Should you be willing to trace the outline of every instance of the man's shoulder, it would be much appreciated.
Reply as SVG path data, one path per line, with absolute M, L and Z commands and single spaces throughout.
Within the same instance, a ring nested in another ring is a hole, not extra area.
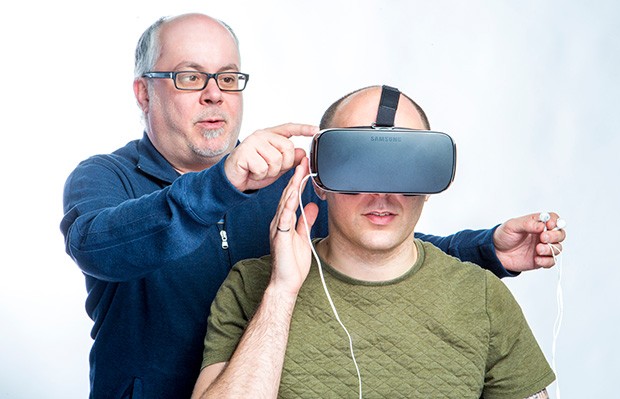
M 126 165 L 130 164 L 134 165 L 137 163 L 139 155 L 138 150 L 138 144 L 140 140 L 134 140 L 112 152 L 108 153 L 101 153 L 93 155 L 80 162 L 79 167 L 94 165 Z
M 259 290 L 265 288 L 271 276 L 271 255 L 266 255 L 259 258 L 251 258 L 238 261 L 233 267 L 227 279 L 236 285 L 242 284 L 247 289 L 249 286 Z
M 215 301 L 222 303 L 240 303 L 244 306 L 248 306 L 252 313 L 258 305 L 269 282 L 271 274 L 271 269 L 270 256 L 267 255 L 260 258 L 250 258 L 239 261 L 235 263 L 226 277 L 217 294 Z
M 271 255 L 265 255 L 258 258 L 250 258 L 238 261 L 233 267 L 233 270 L 246 274 L 261 274 L 266 272 L 270 273 L 271 265 Z
M 489 288 L 503 285 L 500 279 L 491 272 L 474 263 L 461 261 L 461 260 L 445 253 L 432 244 L 426 242 L 422 242 L 425 254 L 424 263 L 422 267 L 424 275 L 432 277 L 433 281 L 438 280 L 443 282 L 444 289 L 448 290 L 448 287 L 456 292 L 466 291 L 485 296 Z
M 159 182 L 171 183 L 178 178 L 178 174 L 159 152 L 155 148 L 146 135 L 141 139 L 132 140 L 122 147 L 121 147 L 110 153 L 103 153 L 92 156 L 80 162 L 73 172 L 73 175 L 98 176 L 101 174 L 112 174 L 109 176 L 124 176 L 123 178 L 132 180 L 136 178 L 144 178 L 149 181 L 149 188 L 151 181 L 156 182 L 159 188 Z
M 430 242 L 423 241 L 419 240 L 423 247 L 425 254 L 425 262 L 429 262 L 434 264 L 438 264 L 447 269 L 451 269 L 462 273 L 474 275 L 480 277 L 490 273 L 478 265 L 471 262 L 463 261 L 444 252 Z

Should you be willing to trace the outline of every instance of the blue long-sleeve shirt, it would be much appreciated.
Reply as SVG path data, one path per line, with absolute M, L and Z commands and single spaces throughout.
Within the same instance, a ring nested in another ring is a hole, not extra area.
M 91 334 L 94 342 L 90 355 L 91 398 L 189 398 L 200 370 L 205 332 L 210 304 L 232 265 L 242 259 L 259 257 L 269 252 L 269 226 L 284 188 L 290 179 L 291 171 L 266 188 L 249 193 L 240 192 L 228 181 L 223 168 L 223 161 L 204 171 L 179 175 L 154 147 L 146 135 L 140 140 L 133 141 L 111 154 L 94 156 L 80 163 L 67 180 L 64 192 L 64 217 L 60 225 L 66 241 L 66 250 L 85 274 L 87 291 L 86 310 L 94 322 Z M 495 256 L 491 230 L 464 231 L 448 237 L 415 235 L 429 241 L 454 256 L 483 265 L 501 277 L 509 275 Z M 316 196 L 309 183 L 303 194 L 303 202 L 316 202 L 321 210 L 312 231 L 315 237 L 327 235 L 327 205 Z

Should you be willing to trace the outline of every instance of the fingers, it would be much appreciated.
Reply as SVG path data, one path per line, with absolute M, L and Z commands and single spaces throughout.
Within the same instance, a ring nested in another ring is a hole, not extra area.
M 317 133 L 318 133 L 319 129 L 317 126 L 304 124 L 288 123 L 276 126 L 269 129 L 268 130 L 272 131 L 277 134 L 282 136 L 288 138 L 295 136 L 302 136 L 311 137 Z
M 538 213 L 534 213 L 513 219 L 509 220 L 512 224 L 513 230 L 523 229 L 523 231 L 531 233 L 540 233 L 546 229 L 551 230 L 558 227 L 558 221 L 561 221 L 558 230 L 565 226 L 565 222 L 561 220 L 558 214 L 554 212 L 540 212 Z
M 282 171 L 289 171 L 294 165 L 295 156 L 294 145 L 290 140 L 267 131 L 264 131 L 249 137 L 245 143 L 243 149 L 246 150 L 244 154 L 244 158 L 240 160 L 245 167 L 251 180 L 262 180 L 266 178 L 278 176 Z
M 554 212 L 541 212 L 538 217 L 539 221 L 543 222 L 545 228 L 549 229 L 553 229 L 557 227 L 558 225 L 558 221 L 560 221 L 561 220 L 558 214 Z M 565 226 L 560 226 L 561 229 Z M 562 221 L 561 224 L 563 223 Z
M 536 248 L 537 256 L 535 259 L 536 265 L 540 267 L 547 268 L 553 267 L 556 263 L 556 257 L 560 255 L 562 251 L 562 247 L 561 243 L 566 237 L 566 233 L 564 229 L 566 222 L 560 218 L 558 214 L 554 212 L 542 212 L 539 217 L 539 222 L 544 225 L 543 231 L 540 235 L 540 242 L 543 244 L 538 244 Z
M 306 226 L 303 219 L 296 223 L 296 210 L 299 205 L 299 193 L 303 188 L 304 178 L 308 172 L 308 161 L 305 157 L 297 167 L 282 195 L 275 215 L 270 226 L 272 262 L 272 272 L 270 286 L 276 289 L 282 289 L 289 293 L 296 295 L 306 278 L 310 269 L 311 243 L 307 240 L 305 232 Z M 307 214 L 308 226 L 312 226 L 318 214 L 317 204 L 309 203 L 304 209 Z
M 270 184 L 282 175 L 299 164 L 305 156 L 305 151 L 296 147 L 289 137 L 296 136 L 311 136 L 318 132 L 318 127 L 307 125 L 289 123 L 258 131 L 247 137 L 240 145 L 236 147 L 227 159 L 225 165 L 225 171 L 231 183 L 241 191 L 261 188 Z
M 543 230 L 540 235 L 540 242 L 548 244 L 557 244 L 563 241 L 566 237 L 566 233 L 564 229 L 566 222 L 560 218 L 558 214 L 554 212 L 548 213 L 544 212 L 539 214 L 537 222 L 538 226 L 542 225 Z
M 306 234 L 306 222 L 308 232 L 314 224 L 318 215 L 319 210 L 317 205 L 311 202 L 304 206 L 303 213 L 305 216 L 305 221 L 303 217 L 298 223 L 296 229 L 298 234 Z M 309 160 L 305 156 L 300 162 L 296 169 L 294 179 L 299 188 L 299 191 L 303 191 L 308 181 L 303 179 L 309 174 Z
M 538 244 L 536 248 L 535 265 L 536 268 L 550 268 L 556 265 L 557 257 L 561 254 L 562 250 L 561 244 Z
M 292 227 L 295 223 L 295 211 L 298 200 L 297 199 L 297 194 L 296 189 L 288 193 L 288 197 L 284 198 L 282 203 L 282 207 L 276 215 L 272 222 L 272 237 L 279 233 L 289 233 L 292 231 Z M 275 230 L 273 230 L 273 226 L 275 226 Z
M 310 230 L 314 224 L 318 216 L 319 210 L 318 206 L 314 203 L 310 202 L 304 206 L 304 213 L 306 217 L 307 225 L 307 229 Z M 298 224 L 296 229 L 298 234 L 306 234 L 306 224 L 303 218 L 298 222 Z
M 552 244 L 556 244 L 560 243 L 565 240 L 566 236 L 566 231 L 563 229 L 559 230 L 551 229 L 553 230 L 548 230 L 541 233 L 540 237 L 540 241 L 544 243 Z
M 554 267 L 556 265 L 556 261 L 553 257 L 549 256 L 550 257 L 536 257 L 535 260 L 535 268 L 544 268 L 546 269 Z
M 563 248 L 561 244 L 566 237 L 565 224 L 556 212 L 543 213 L 535 213 L 511 219 L 505 222 L 496 229 L 493 238 L 497 256 L 507 269 L 516 272 L 541 268 L 549 268 L 555 265 L 558 257 L 562 252 Z
M 304 189 L 300 186 L 303 179 L 308 172 L 308 163 L 307 158 L 304 158 L 298 166 L 283 192 L 275 215 L 272 221 L 271 230 L 272 238 L 278 231 L 281 233 L 290 229 L 294 228 L 296 219 L 296 210 L 299 205 L 299 191 Z
M 549 257 L 553 257 L 553 255 L 557 256 L 561 253 L 563 248 L 561 244 L 557 243 L 549 245 L 550 244 L 538 244 L 536 248 L 536 252 L 538 256 Z

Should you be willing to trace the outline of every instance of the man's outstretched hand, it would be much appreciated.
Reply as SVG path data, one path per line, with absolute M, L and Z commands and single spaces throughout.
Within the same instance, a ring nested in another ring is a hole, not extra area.
M 548 221 L 544 222 L 540 220 L 540 213 L 531 214 L 511 219 L 505 222 L 496 229 L 493 238 L 497 256 L 506 269 L 513 272 L 519 272 L 541 268 L 550 268 L 554 266 L 555 262 L 552 251 L 558 256 L 562 249 L 561 242 L 567 237 L 564 229 L 556 229 L 559 217 L 557 213 L 550 212 Z

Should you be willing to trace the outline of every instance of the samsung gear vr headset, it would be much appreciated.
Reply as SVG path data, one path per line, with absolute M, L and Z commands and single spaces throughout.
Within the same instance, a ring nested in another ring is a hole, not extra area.
M 310 152 L 310 167 L 314 182 L 324 190 L 343 193 L 382 193 L 416 195 L 436 194 L 448 188 L 454 178 L 456 165 L 456 145 L 450 136 L 441 132 L 394 127 L 394 119 L 400 96 L 400 90 L 387 86 L 383 86 L 376 121 L 371 127 L 335 128 L 322 130 L 313 137 Z

